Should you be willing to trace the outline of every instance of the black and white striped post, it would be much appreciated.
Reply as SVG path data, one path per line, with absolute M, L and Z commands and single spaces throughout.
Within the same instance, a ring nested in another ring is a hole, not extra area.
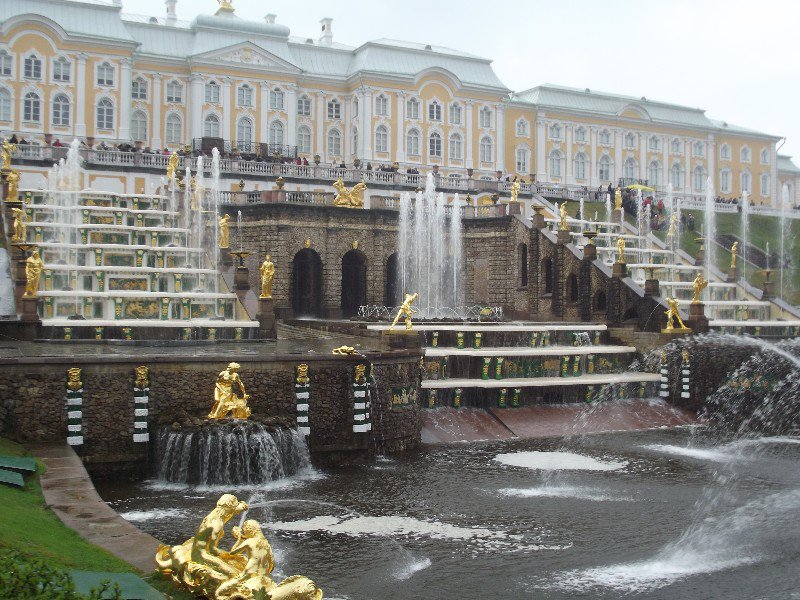
M 691 397 L 690 390 L 690 363 L 688 350 L 684 349 L 682 353 L 681 376 L 681 399 L 689 401 Z
M 669 393 L 668 368 L 667 361 L 667 354 L 665 350 L 662 350 L 661 354 L 660 369 L 660 384 L 659 397 L 664 398 L 669 398 Z
M 368 369 L 371 366 L 367 364 L 359 364 L 355 366 L 355 375 L 353 384 L 354 410 L 353 433 L 360 433 L 368 432 L 372 430 L 371 417 L 371 398 L 370 385 L 371 374 Z
M 75 367 L 67 370 L 66 394 L 67 412 L 67 444 L 71 446 L 76 446 L 83 445 L 84 441 L 82 426 L 83 414 L 83 388 L 82 377 L 80 368 Z
M 310 435 L 310 425 L 308 416 L 309 410 L 310 386 L 310 378 L 308 374 L 308 364 L 304 363 L 297 365 L 295 372 L 295 391 L 297 418 L 297 427 L 300 432 L 306 436 Z
M 134 424 L 133 439 L 134 443 L 145 443 L 149 442 L 148 418 L 149 412 L 149 371 L 147 366 L 141 366 L 134 369 L 135 375 L 133 391 L 134 399 Z

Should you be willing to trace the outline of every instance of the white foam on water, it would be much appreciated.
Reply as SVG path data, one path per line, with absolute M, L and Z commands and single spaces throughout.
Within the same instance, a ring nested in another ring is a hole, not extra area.
M 731 457 L 731 453 L 723 447 L 711 448 L 688 447 L 665 444 L 653 444 L 643 446 L 643 448 L 657 452 L 690 458 L 720 462 L 726 461 Z
M 231 484 L 209 485 L 196 485 L 180 483 L 171 483 L 155 480 L 149 480 L 145 482 L 145 486 L 148 490 L 159 491 L 172 491 L 189 490 L 202 493 L 230 493 L 246 491 L 279 491 L 292 489 L 304 485 L 309 482 L 324 479 L 326 475 L 311 468 L 304 468 L 294 475 L 277 479 L 277 480 L 255 484 Z
M 498 490 L 499 494 L 507 497 L 530 498 L 569 498 L 592 501 L 635 501 L 630 497 L 615 496 L 603 490 L 581 486 L 537 486 L 539 487 L 521 488 L 503 488 Z
M 14 285 L 11 273 L 11 265 L 8 253 L 5 248 L 0 248 L 0 315 L 5 316 L 13 316 L 16 314 L 14 298 Z M 0 224 L 2 220 L 0 217 Z
M 601 460 L 575 453 L 560 451 L 545 452 L 540 451 L 522 452 L 502 454 L 497 455 L 494 460 L 506 465 L 538 470 L 573 470 L 596 471 L 613 471 L 625 468 L 628 463 L 624 461 Z
M 393 577 L 398 580 L 407 580 L 416 573 L 429 567 L 432 563 L 429 558 L 421 558 L 423 559 L 414 560 L 409 564 L 399 568 L 393 573 Z
M 156 520 L 179 518 L 183 518 L 188 515 L 187 511 L 179 509 L 155 509 L 151 510 L 136 510 L 119 513 L 121 517 L 130 522 L 140 522 Z

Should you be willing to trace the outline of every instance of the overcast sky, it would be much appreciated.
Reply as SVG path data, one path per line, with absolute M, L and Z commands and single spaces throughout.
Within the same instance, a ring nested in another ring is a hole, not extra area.
M 649 98 L 705 109 L 709 117 L 787 138 L 780 152 L 794 156 L 800 166 L 800 2 L 793 0 L 562 0 L 468 0 L 433 2 L 428 0 L 320 2 L 309 0 L 232 0 L 239 18 L 260 19 L 267 13 L 278 14 L 277 22 L 288 26 L 294 36 L 319 38 L 319 18 L 332 16 L 334 40 L 355 46 L 372 39 L 393 38 L 450 47 L 493 59 L 493 65 L 502 82 L 517 92 L 544 82 Z M 218 4 L 212 0 L 178 0 L 178 18 L 190 20 L 200 13 L 214 13 Z M 163 0 L 122 0 L 126 12 L 163 16 L 165 9 Z

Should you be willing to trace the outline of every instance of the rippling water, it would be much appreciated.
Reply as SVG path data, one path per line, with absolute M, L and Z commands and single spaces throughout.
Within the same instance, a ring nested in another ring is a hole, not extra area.
M 319 582 L 327 598 L 371 599 L 512 598 L 689 598 L 762 599 L 794 598 L 800 588 L 800 443 L 792 437 L 717 443 L 697 432 L 681 429 L 591 435 L 582 438 L 494 442 L 431 447 L 406 455 L 379 459 L 370 466 L 327 470 L 241 490 L 239 496 L 251 502 L 249 517 L 261 521 L 276 552 L 280 576 L 301 572 Z M 221 490 L 145 483 L 100 486 L 99 492 L 113 507 L 146 531 L 169 543 L 182 542 L 213 505 Z

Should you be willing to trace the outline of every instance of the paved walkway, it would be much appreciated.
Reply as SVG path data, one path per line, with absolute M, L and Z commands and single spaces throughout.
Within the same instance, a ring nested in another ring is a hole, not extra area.
M 65 444 L 54 445 L 44 444 L 29 445 L 29 451 L 46 465 L 46 471 L 41 477 L 41 486 L 46 504 L 53 510 L 64 524 L 76 531 L 87 541 L 101 547 L 146 573 L 155 569 L 154 555 L 160 542 L 123 519 L 99 497 L 80 459 L 71 447 Z

